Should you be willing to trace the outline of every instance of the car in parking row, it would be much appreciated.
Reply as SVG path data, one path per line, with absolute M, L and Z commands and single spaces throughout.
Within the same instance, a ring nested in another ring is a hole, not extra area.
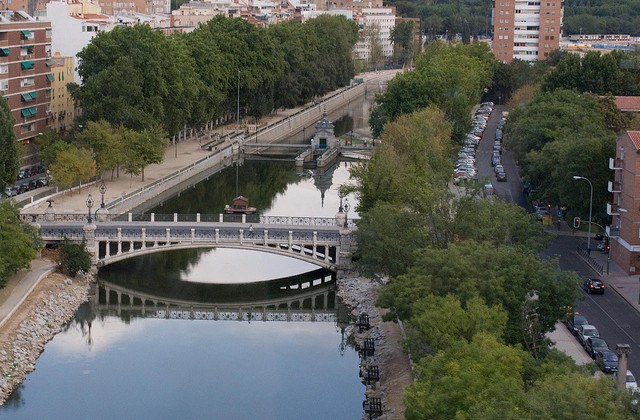
M 487 125 L 488 120 L 493 109 L 493 103 L 482 103 L 474 115 L 473 124 L 473 128 L 468 132 L 463 144 L 462 148 L 459 152 L 454 168 L 453 179 L 454 184 L 458 185 L 472 179 L 476 179 L 478 171 L 476 165 L 476 151 Z

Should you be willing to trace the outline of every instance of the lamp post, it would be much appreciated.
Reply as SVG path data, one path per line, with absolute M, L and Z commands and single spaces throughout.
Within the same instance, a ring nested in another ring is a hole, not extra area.
M 343 204 L 344 193 L 340 188 L 338 191 L 338 195 L 340 199 L 340 201 L 339 212 L 341 213 L 344 211 Z
M 104 209 L 105 207 L 104 200 L 104 196 L 107 189 L 104 180 L 102 180 L 99 190 L 101 194 L 101 208 Z
M 93 206 L 94 202 L 92 197 L 90 193 L 86 201 L 86 203 L 88 210 L 88 222 L 89 224 L 92 223 L 91 213 L 91 209 Z
M 347 198 L 345 198 L 345 202 L 343 208 L 344 208 L 345 218 L 344 227 L 347 228 L 348 226 L 348 219 L 347 214 L 350 208 L 350 206 Z
M 587 248 L 587 252 L 589 256 L 590 254 L 590 249 L 591 229 L 592 207 L 593 190 L 593 186 L 591 181 L 585 177 L 579 176 L 573 176 L 573 179 L 583 179 L 585 180 L 589 183 L 590 187 L 590 199 L 589 218 L 588 233 Z
M 237 106 L 236 131 L 236 135 L 239 131 L 239 110 L 240 106 L 239 105 L 240 85 L 240 72 L 238 69 L 237 93 Z

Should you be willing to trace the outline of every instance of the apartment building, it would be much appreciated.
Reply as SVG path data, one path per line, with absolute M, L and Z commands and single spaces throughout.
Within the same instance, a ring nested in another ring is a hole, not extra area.
M 389 58 L 393 56 L 393 43 L 391 39 L 391 32 L 396 25 L 395 7 L 388 7 L 386 8 L 371 8 L 353 9 L 353 18 L 360 28 L 360 38 L 354 47 L 354 58 L 368 60 L 371 55 L 371 45 L 368 31 L 373 30 L 379 31 L 378 32 L 384 58 Z
M 614 181 L 610 181 L 608 185 L 608 191 L 614 194 L 612 203 L 607 204 L 607 213 L 612 216 L 612 225 L 607 227 L 607 233 L 611 239 L 610 258 L 620 267 L 630 274 L 638 274 L 640 270 L 640 177 L 640 131 L 628 131 L 616 140 L 616 158 L 610 158 L 609 166 L 614 172 Z
M 153 14 L 157 13 L 164 14 L 171 14 L 171 0 L 143 0 L 121 1 L 101 1 L 98 2 L 103 14 L 111 16 L 129 12 L 136 12 L 148 14 Z
M 53 77 L 51 84 L 51 128 L 58 133 L 64 133 L 73 126 L 74 118 L 74 108 L 75 102 L 69 93 L 67 87 L 68 83 L 74 82 L 74 57 L 63 57 L 57 52 L 51 59 L 51 70 Z
M 9 106 L 16 121 L 14 127 L 18 141 L 25 146 L 26 154 L 23 161 L 23 165 L 29 165 L 35 163 L 37 158 L 34 144 L 34 138 L 50 126 L 51 84 L 53 77 L 50 70 L 51 42 L 51 27 L 50 22 L 38 21 L 23 11 L 2 10 L 0 14 L 0 94 L 7 99 Z
M 563 0 L 544 1 L 534 0 L 495 0 L 492 11 L 492 20 L 494 32 L 493 39 L 493 48 L 494 54 L 498 60 L 507 63 L 516 58 L 526 61 L 544 60 L 551 51 L 559 48 L 563 16 Z

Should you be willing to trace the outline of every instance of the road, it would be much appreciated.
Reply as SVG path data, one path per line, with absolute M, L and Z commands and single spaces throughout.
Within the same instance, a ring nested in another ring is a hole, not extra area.
M 600 335 L 608 344 L 611 349 L 615 349 L 616 344 L 626 343 L 631 346 L 632 352 L 629 358 L 629 370 L 640 375 L 640 339 L 637 328 L 640 324 L 640 313 L 613 289 L 609 289 L 604 295 L 589 295 L 582 291 L 580 295 L 584 298 L 576 302 L 576 310 L 586 317 L 599 331 Z M 507 174 L 507 182 L 497 182 L 491 163 L 496 127 L 501 117 L 502 111 L 506 110 L 505 106 L 496 106 L 490 118 L 482 140 L 478 148 L 476 162 L 480 179 L 483 180 L 489 177 L 498 196 L 505 201 L 515 203 L 529 210 L 530 206 L 526 197 L 522 192 L 522 184 L 519 174 L 519 168 L 514 161 L 513 154 L 507 150 L 503 151 L 502 163 Z M 586 238 L 578 238 L 567 236 L 558 236 L 550 247 L 541 253 L 542 257 L 559 257 L 560 269 L 575 271 L 582 280 L 591 277 L 598 277 L 597 273 L 590 268 L 574 251 L 580 242 L 586 249 Z
M 631 354 L 629 358 L 629 368 L 632 372 L 640 374 L 640 338 L 636 327 L 640 325 L 640 313 L 633 307 L 613 289 L 605 290 L 605 295 L 591 295 L 581 292 L 583 299 L 576 302 L 576 310 L 587 318 L 598 329 L 601 338 L 605 340 L 611 349 L 615 349 L 616 344 L 626 343 L 631 346 Z M 583 280 L 590 277 L 598 277 L 597 273 L 590 268 L 574 251 L 580 242 L 586 249 L 586 238 L 578 238 L 566 236 L 558 236 L 554 241 L 552 246 L 547 249 L 541 254 L 545 257 L 559 256 L 560 269 L 575 271 Z

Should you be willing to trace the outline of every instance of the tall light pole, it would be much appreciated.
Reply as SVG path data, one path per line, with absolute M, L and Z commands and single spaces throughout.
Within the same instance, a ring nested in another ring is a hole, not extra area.
M 587 252 L 590 256 L 590 250 L 591 228 L 592 208 L 593 190 L 593 186 L 591 181 L 585 177 L 579 176 L 573 176 L 573 179 L 583 179 L 587 181 L 589 183 L 590 187 L 590 201 L 589 216 L 588 235 L 587 248 Z
M 236 121 L 237 119 L 236 126 L 236 135 L 239 131 L 239 105 L 240 85 L 240 72 L 238 69 L 237 93 L 237 116 Z

